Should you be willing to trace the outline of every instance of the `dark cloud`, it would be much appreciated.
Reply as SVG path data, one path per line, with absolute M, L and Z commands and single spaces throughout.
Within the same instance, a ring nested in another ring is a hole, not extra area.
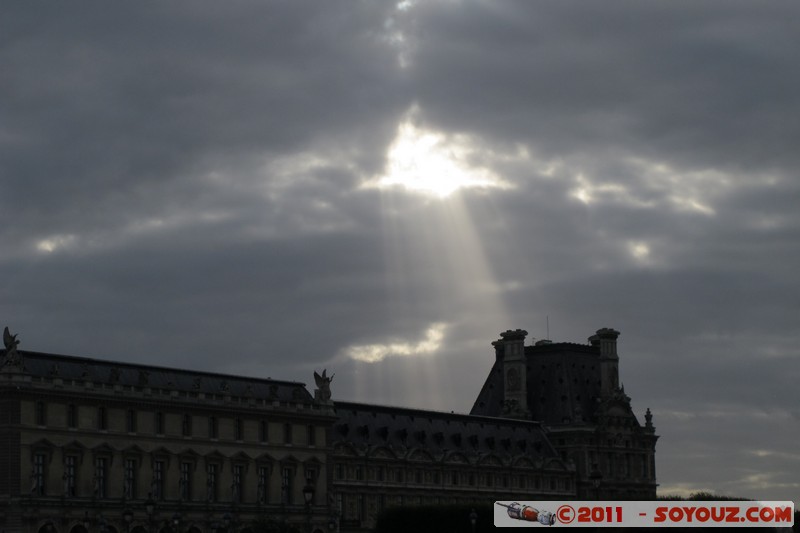
M 0 25 L 0 311 L 25 348 L 309 381 L 311 370 L 327 366 L 337 373 L 334 393 L 342 398 L 467 412 L 494 358 L 489 344 L 502 329 L 523 327 L 535 338 L 550 337 L 579 343 L 603 325 L 621 329 L 621 375 L 639 416 L 650 406 L 659 431 L 659 481 L 665 490 L 716 490 L 753 499 L 796 499 L 800 488 L 787 473 L 798 470 L 798 334 L 798 152 L 797 6 L 791 3 L 713 2 L 602 2 L 441 2 L 321 4 L 301 1 L 288 3 L 212 3 L 4 5 Z M 439 174 L 450 168 L 480 167 L 508 187 L 460 190 L 444 200 L 398 189 L 377 190 L 373 186 L 391 164 L 389 150 L 403 122 L 437 139 L 448 168 L 416 162 L 418 170 Z M 392 345 L 416 348 L 369 365 L 347 357 L 354 347 Z M 435 350 L 424 344 L 437 323 L 445 336 Z

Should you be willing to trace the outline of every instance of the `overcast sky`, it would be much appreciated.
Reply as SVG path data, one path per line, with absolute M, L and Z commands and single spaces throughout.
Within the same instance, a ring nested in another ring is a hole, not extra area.
M 468 413 L 494 359 L 491 342 L 508 328 L 525 328 L 531 342 L 548 336 L 555 341 L 582 342 L 601 326 L 618 328 L 621 377 L 639 420 L 650 406 L 659 435 L 657 466 L 661 494 L 704 490 L 757 499 L 800 500 L 800 67 L 800 6 L 797 2 L 449 1 L 243 2 L 7 2 L 0 11 L 0 315 L 25 349 L 303 381 L 313 388 L 312 370 L 335 372 L 334 398 Z

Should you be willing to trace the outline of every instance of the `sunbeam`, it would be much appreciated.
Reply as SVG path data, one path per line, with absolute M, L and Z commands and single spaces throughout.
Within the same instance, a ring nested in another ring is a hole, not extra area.
M 479 388 L 478 377 L 463 376 L 453 369 L 456 357 L 463 357 L 464 348 L 459 345 L 460 333 L 478 328 L 487 330 L 487 355 L 492 334 L 510 326 L 501 288 L 495 278 L 467 208 L 464 195 L 511 187 L 490 169 L 478 165 L 470 166 L 470 160 L 492 161 L 492 154 L 487 150 L 478 157 L 480 143 L 466 137 L 451 137 L 412 126 L 407 121 L 400 124 L 397 137 L 387 151 L 387 166 L 384 175 L 367 183 L 365 187 L 381 190 L 388 311 L 393 323 L 382 327 L 385 338 L 371 338 L 366 342 L 355 342 L 344 351 L 350 359 L 360 362 L 358 391 L 366 397 L 387 397 L 388 391 L 382 384 L 390 380 L 394 386 L 387 401 L 408 398 L 422 406 L 447 409 L 457 387 Z M 406 371 L 397 373 L 400 366 Z

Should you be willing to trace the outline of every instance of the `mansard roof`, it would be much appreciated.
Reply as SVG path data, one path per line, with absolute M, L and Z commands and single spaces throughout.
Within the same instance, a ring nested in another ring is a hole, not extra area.
M 219 394 L 243 397 L 261 398 L 283 402 L 311 402 L 312 398 L 304 383 L 280 380 L 255 378 L 131 363 L 55 354 L 18 350 L 24 359 L 24 366 L 26 374 L 42 378 L 60 378 L 64 380 L 77 380 L 126 386 L 158 388 L 209 394 Z
M 384 447 L 402 455 L 410 455 L 415 450 L 424 450 L 437 460 L 457 454 L 472 458 L 494 455 L 506 458 L 525 455 L 533 459 L 543 459 L 557 456 L 540 423 L 536 422 L 405 408 L 337 401 L 334 406 L 339 419 L 331 431 L 332 442 L 346 443 L 362 450 Z
M 597 346 L 563 342 L 557 343 L 548 342 L 524 347 L 526 359 L 526 384 L 528 408 L 532 418 L 549 426 L 588 423 L 595 417 L 600 393 L 600 377 L 599 350 Z M 472 414 L 486 416 L 502 416 L 504 395 L 503 364 L 503 344 L 497 344 L 495 361 L 471 411 Z

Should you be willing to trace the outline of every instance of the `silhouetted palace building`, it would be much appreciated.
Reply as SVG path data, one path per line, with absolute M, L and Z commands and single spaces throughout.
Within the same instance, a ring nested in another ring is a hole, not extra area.
M 655 497 L 655 445 L 657 438 L 649 409 L 645 415 L 646 425 L 641 426 L 631 408 L 630 401 L 619 381 L 617 345 L 618 331 L 604 327 L 589 338 L 590 344 L 556 343 L 546 340 L 537 341 L 533 346 L 524 346 L 525 330 L 505 331 L 499 340 L 494 342 L 496 360 L 471 411 L 473 415 L 534 420 L 541 422 L 547 429 L 548 438 L 563 460 L 572 465 L 576 472 L 578 498 L 599 497 L 611 499 L 646 499 Z
M 496 359 L 470 415 L 332 401 L 329 377 L 315 373 L 316 389 L 313 396 L 302 383 L 217 374 L 17 350 L 18 341 L 6 329 L 0 371 L 0 528 L 7 533 L 176 533 L 247 532 L 256 520 L 278 520 L 312 532 L 368 530 L 385 507 L 489 501 L 500 499 L 651 498 L 655 496 L 655 435 L 649 410 L 640 426 L 618 381 L 617 331 L 601 328 L 586 345 L 543 341 L 524 347 L 524 330 L 507 331 L 494 343 Z

